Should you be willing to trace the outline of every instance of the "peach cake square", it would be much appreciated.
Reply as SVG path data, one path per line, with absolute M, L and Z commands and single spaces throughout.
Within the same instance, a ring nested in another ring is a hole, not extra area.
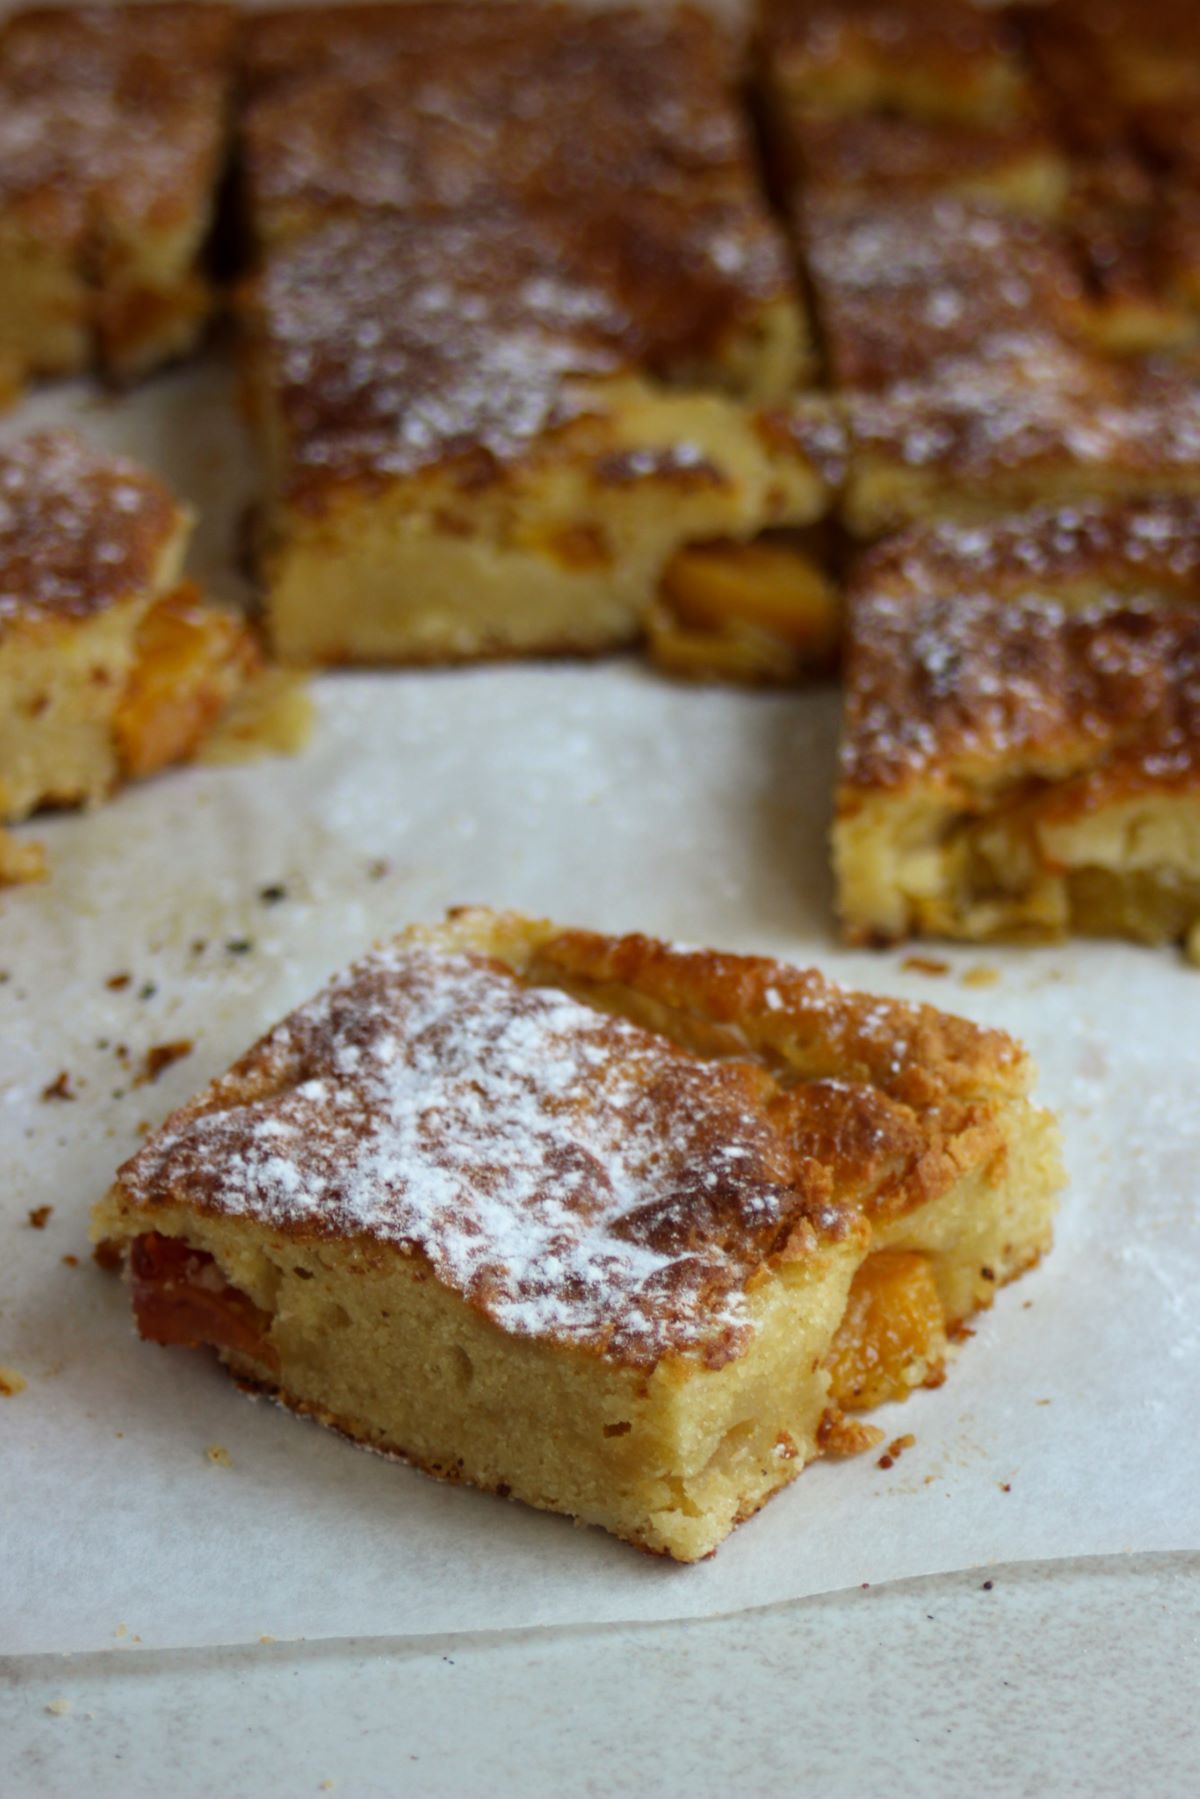
M 385 942 L 293 1013 L 144 1143 L 93 1214 L 99 1259 L 125 1267 L 138 1331 L 156 1343 L 213 1347 L 235 1377 L 361 1442 L 428 1471 L 605 1528 L 646 1550 L 689 1562 L 706 1555 L 819 1453 L 860 1448 L 880 1435 L 844 1416 L 943 1379 L 947 1333 L 1047 1250 L 1060 1173 L 1054 1120 L 1030 1101 L 1031 1064 L 1012 1039 L 927 1008 L 868 998 L 765 958 L 719 954 L 473 910 Z
M 126 379 L 194 346 L 212 308 L 212 292 L 203 266 L 225 154 L 234 71 L 234 13 L 224 5 L 182 3 L 26 9 L 0 21 L 0 389 L 12 394 L 32 375 L 79 372 L 96 360 L 113 376 Z
M 637 641 L 664 569 L 678 549 L 701 541 L 752 539 L 770 527 L 805 527 L 825 511 L 840 470 L 841 430 L 822 402 L 778 414 L 714 388 L 665 382 L 653 370 L 691 340 L 704 302 L 684 285 L 665 309 L 652 289 L 622 291 L 590 255 L 565 255 L 561 237 L 528 213 L 337 218 L 272 250 L 243 307 L 246 383 L 268 466 L 260 561 L 272 641 L 284 660 L 306 662 L 439 661 L 508 654 L 601 651 Z
M 977 525 L 942 521 L 888 539 L 863 559 L 848 597 L 844 736 L 834 846 L 842 920 L 852 941 L 887 941 L 919 933 L 965 938 L 1054 938 L 1071 931 L 1200 944 L 1200 502 L 1179 498 L 1117 504 L 1095 501 Z
M 71 431 L 38 433 L 0 450 L 0 821 L 17 822 L 41 807 L 91 804 L 120 784 L 192 755 L 260 665 L 255 641 L 237 617 L 205 603 L 180 571 L 191 518 L 159 480 L 122 457 L 97 451 Z M 40 871 L 31 845 L 22 858 L 9 839 L 5 861 L 9 876 Z

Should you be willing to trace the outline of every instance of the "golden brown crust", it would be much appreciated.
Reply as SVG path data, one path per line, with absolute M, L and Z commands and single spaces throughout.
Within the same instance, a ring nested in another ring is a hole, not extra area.
M 961 0 L 819 0 L 767 0 L 766 43 L 773 80 L 782 91 L 835 111 L 890 107 L 932 117 L 963 118 L 1004 118 L 1021 105 L 1024 84 L 1004 18 Z
M 31 436 L 0 452 L 0 637 L 17 626 L 86 618 L 132 596 L 147 597 L 155 590 L 164 554 L 183 527 L 183 516 L 164 484 L 127 460 L 94 449 L 71 431 L 47 431 Z
M 1200 484 L 1200 390 L 1186 372 L 1149 365 L 1120 368 L 1064 345 L 1060 340 L 1035 333 L 1003 347 L 995 360 L 968 356 L 941 364 L 927 380 L 900 381 L 886 392 L 848 395 L 843 405 L 851 449 L 850 512 L 857 529 L 861 511 L 874 532 L 905 519 L 907 504 L 926 514 L 974 504 L 991 512 L 1036 503 L 1049 489 L 1065 495 L 1192 491 Z M 864 487 L 877 470 L 914 484 L 916 500 L 894 490 L 878 501 Z
M 967 120 L 930 120 L 887 113 L 844 116 L 799 108 L 781 112 L 774 123 L 786 165 L 824 194 L 855 193 L 878 202 L 886 197 L 901 198 L 923 193 L 1002 191 L 1032 177 L 1055 188 L 1064 181 L 1052 140 L 1041 121 L 1032 116 L 995 125 Z
M 668 291 L 653 270 L 644 284 L 591 255 L 566 256 L 556 233 L 517 213 L 493 213 L 335 221 L 275 252 L 246 300 L 245 315 L 256 378 L 270 390 L 283 430 L 289 497 L 313 503 L 339 481 L 387 480 L 444 463 L 458 464 L 464 487 L 488 483 L 500 467 L 595 404 L 583 387 L 632 369 L 658 369 L 689 360 L 727 318 L 726 299 L 748 291 L 743 268 L 727 290 L 722 272 Z M 704 470 L 682 445 L 673 454 L 678 478 L 693 484 Z M 618 485 L 627 471 L 615 460 L 598 470 L 598 478 Z
M 605 1003 L 605 991 L 627 1015 L 636 1016 L 639 999 L 652 1006 L 653 1028 L 707 1053 L 746 1052 L 764 1059 L 786 1079 L 862 1082 L 919 1111 L 952 1100 L 1024 1091 L 1029 1069 L 1019 1046 L 1002 1032 L 990 1031 L 934 1008 L 881 999 L 846 989 L 812 969 L 800 970 L 770 958 L 688 949 L 637 935 L 615 938 L 584 931 L 559 932 L 538 947 L 531 973 L 569 982 L 593 1003 Z
M 1117 348 L 1135 349 L 1178 341 L 1189 329 L 1172 276 L 1174 226 L 1167 194 L 1188 166 L 1187 145 L 1200 96 L 1200 29 L 1195 8 L 1171 5 L 1144 9 L 1121 3 L 1092 6 L 1061 0 L 1055 6 L 1021 11 L 1025 45 L 1043 106 L 1071 160 L 1071 189 L 1067 221 L 1100 308 L 1100 322 Z
M 277 244 L 336 220 L 391 220 L 393 246 L 406 234 L 411 244 L 399 279 L 408 287 L 417 240 L 424 277 L 440 265 L 459 309 L 506 307 L 510 325 L 529 297 L 533 334 L 541 328 L 539 293 L 560 282 L 573 292 L 585 330 L 592 311 L 623 315 L 618 331 L 627 361 L 670 379 L 716 374 L 717 384 L 785 390 L 804 353 L 792 265 L 782 235 L 759 192 L 747 121 L 736 95 L 737 60 L 730 42 L 711 20 L 684 7 L 659 13 L 624 8 L 596 13 L 521 3 L 504 8 L 502 28 L 489 8 L 451 6 L 355 11 L 344 42 L 339 9 L 327 57 L 319 55 L 321 29 L 309 19 L 250 26 L 244 152 L 250 214 L 268 261 L 262 304 L 299 275 L 295 262 L 280 274 Z M 460 316 L 445 307 L 438 353 L 453 355 Z M 536 239 L 531 254 L 497 258 L 495 242 Z M 338 240 L 327 237 L 325 255 L 334 259 Z
M 1042 224 L 948 195 L 871 201 L 851 195 L 814 194 L 802 203 L 801 225 L 832 378 L 837 387 L 872 392 L 930 376 L 953 359 L 995 360 L 1009 345 L 1035 331 L 1069 340 L 1079 333 L 1083 319 L 1083 293 L 1061 238 Z
M 458 218 L 338 221 L 276 252 L 247 300 L 248 348 L 281 419 L 287 465 L 284 485 L 291 500 L 312 503 L 339 481 L 393 479 L 442 462 L 462 461 L 464 485 L 492 479 L 496 467 L 522 454 L 530 443 L 578 414 L 566 389 L 569 379 L 611 377 L 635 357 L 635 323 L 595 283 L 562 269 L 550 243 L 512 217 Z
M 241 1358 L 230 1357 L 227 1364 L 239 1389 L 251 1397 L 262 1396 L 300 1417 L 309 1418 L 344 1437 L 347 1441 L 389 1460 L 402 1462 L 437 1480 L 453 1485 L 467 1485 L 505 1500 L 513 1497 L 511 1485 L 502 1479 L 488 1479 L 465 1475 L 460 1461 L 449 1458 L 433 1460 L 391 1442 L 380 1440 L 378 1434 L 363 1424 L 347 1418 L 313 1402 L 295 1397 Z M 613 1532 L 644 1554 L 673 1560 L 670 1549 L 649 1544 L 638 1536 Z M 771 1489 L 733 1523 L 736 1528 L 770 1499 L 778 1489 Z M 539 1509 L 561 1511 L 561 1507 L 547 1505 Z M 537 1503 L 522 1495 L 521 1503 Z
M 249 101 L 328 75 L 342 75 L 351 80 L 361 79 L 396 58 L 418 60 L 445 55 L 448 49 L 500 53 L 513 37 L 514 25 L 520 34 L 535 31 L 540 20 L 547 30 L 563 18 L 563 8 L 552 0 L 514 0 L 504 13 L 488 0 L 453 0 L 407 0 L 402 12 L 389 0 L 364 0 L 335 9 L 305 5 L 249 11 L 243 23 L 242 46 L 243 81 Z
M 270 230 L 273 213 L 300 219 L 340 208 L 441 209 L 519 202 L 537 210 L 605 210 L 617 195 L 750 200 L 754 174 L 745 124 L 732 94 L 738 68 L 732 46 L 712 19 L 690 9 L 638 10 L 621 8 L 596 14 L 555 6 L 509 4 L 500 24 L 493 9 L 451 4 L 354 13 L 348 34 L 340 16 L 288 21 L 286 15 L 252 23 L 248 31 L 245 154 L 252 207 Z M 323 30 L 329 39 L 324 55 L 315 54 Z
M 928 1009 L 869 999 L 769 960 L 684 951 L 652 940 L 558 931 L 513 916 L 467 912 L 441 931 L 412 931 L 364 960 L 289 1018 L 161 1129 L 120 1171 L 114 1200 L 134 1220 L 177 1209 L 251 1219 L 274 1236 L 349 1240 L 367 1264 L 390 1252 L 416 1256 L 502 1328 L 571 1342 L 637 1366 L 669 1353 L 697 1354 L 714 1367 L 738 1352 L 746 1332 L 741 1296 L 759 1273 L 928 1202 L 1003 1151 L 1000 1108 L 1023 1091 L 1029 1070 L 1012 1040 Z
M 31 9 L 13 16 L 0 30 L 0 208 L 29 207 L 39 219 L 54 215 L 113 236 L 165 227 L 199 207 L 214 180 L 223 134 L 223 101 L 231 76 L 234 28 L 232 7 L 181 0 L 176 4 Z M 145 155 L 146 137 L 153 137 L 154 155 Z
M 865 791 L 923 783 L 994 791 L 998 784 L 1032 779 L 1031 797 L 1060 816 L 1142 788 L 1168 790 L 1194 784 L 1200 772 L 1200 504 L 1181 502 L 1046 511 L 993 527 L 941 526 L 908 534 L 863 560 L 848 596 L 843 806 Z M 1039 784 L 1054 782 L 1054 793 L 1043 800 Z

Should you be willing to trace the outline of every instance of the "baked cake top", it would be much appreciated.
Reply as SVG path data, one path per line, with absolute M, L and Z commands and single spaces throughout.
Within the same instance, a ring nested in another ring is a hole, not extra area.
M 340 206 L 427 207 L 480 205 L 505 195 L 529 205 L 598 209 L 623 194 L 757 199 L 747 128 L 733 92 L 737 66 L 733 48 L 711 20 L 689 11 L 580 13 L 577 9 L 508 4 L 497 32 L 494 9 L 459 6 L 391 8 L 362 36 L 380 39 L 375 56 L 355 56 L 342 40 L 340 15 L 324 25 L 331 41 L 327 59 L 309 55 L 312 22 L 300 22 L 289 74 L 276 18 L 250 26 L 247 59 L 250 98 L 243 128 L 249 184 L 254 205 L 320 211 Z
M 447 52 L 487 47 L 501 52 L 514 36 L 533 36 L 563 20 L 563 7 L 552 0 L 509 0 L 503 12 L 490 0 L 406 0 L 402 11 L 392 0 L 362 0 L 336 7 L 300 5 L 247 12 L 242 26 L 242 62 L 245 88 L 250 99 L 328 75 L 358 80 L 397 58 L 415 60 L 434 58 Z
M 844 405 L 849 433 L 858 450 L 913 471 L 978 484 L 1010 474 L 1081 466 L 1104 470 L 1115 481 L 1200 472 L 1200 386 L 1187 375 L 1148 364 L 1127 369 L 1075 350 L 1056 337 L 1034 331 L 998 342 L 994 354 L 947 358 L 924 380 L 901 380 L 885 392 L 848 395 Z
M 912 193 L 974 191 L 1003 193 L 1036 162 L 1054 200 L 1065 179 L 1054 144 L 1043 124 L 1033 116 L 999 124 L 927 119 L 891 113 L 840 115 L 798 109 L 778 115 L 776 123 L 786 165 L 823 193 L 853 192 L 876 199 Z
M 570 379 L 611 376 L 632 359 L 633 322 L 602 288 L 563 267 L 553 245 L 518 221 L 492 217 L 339 221 L 274 252 L 253 292 L 248 313 L 254 348 L 265 364 L 286 437 L 289 495 L 315 498 L 337 481 L 388 479 L 461 458 L 484 480 L 493 466 L 517 456 L 536 438 L 579 412 L 566 391 Z
M 765 310 L 780 305 L 793 311 L 799 339 L 799 304 L 789 248 L 759 191 L 746 121 L 733 93 L 738 65 L 731 45 L 710 19 L 685 9 L 656 14 L 626 9 L 593 13 L 518 4 L 504 8 L 505 34 L 467 7 L 461 36 L 447 26 L 458 10 L 452 5 L 359 17 L 364 44 L 379 36 L 380 54 L 360 62 L 340 42 L 331 47 L 328 70 L 312 53 L 312 25 L 298 20 L 281 39 L 271 18 L 250 30 L 251 98 L 242 129 L 251 215 L 270 262 L 273 245 L 334 215 L 399 215 L 399 223 L 452 213 L 451 231 L 500 213 L 578 281 L 596 286 L 630 315 L 638 364 L 667 377 L 691 377 L 712 360 L 737 365 L 738 352 L 759 347 L 755 334 Z
M 183 518 L 165 485 L 126 459 L 95 450 L 70 431 L 46 431 L 0 450 L 0 637 L 16 623 L 87 618 L 126 598 L 154 593 L 163 556 L 181 529 Z
M 248 1217 L 283 1237 L 352 1239 L 368 1264 L 386 1249 L 424 1257 L 439 1278 L 507 1331 L 569 1342 L 639 1365 L 679 1352 L 719 1365 L 740 1351 L 752 1329 L 746 1286 L 769 1262 L 802 1257 L 853 1229 L 867 1204 L 910 1206 L 956 1175 L 944 1150 L 947 1119 L 962 1143 L 993 1150 L 991 1112 L 980 1099 L 950 1101 L 950 1088 L 1020 1092 L 1027 1071 L 1010 1039 L 922 1009 L 848 995 L 820 978 L 758 959 L 687 954 L 659 944 L 570 933 L 545 945 L 543 979 L 560 964 L 580 982 L 607 957 L 648 968 L 648 982 L 683 981 L 702 1001 L 709 987 L 764 1015 L 767 1027 L 817 1037 L 844 1077 L 780 1081 L 761 1058 L 696 1055 L 661 1033 L 570 996 L 561 986 L 529 984 L 497 957 L 412 933 L 374 951 L 291 1015 L 193 1103 L 173 1115 L 118 1174 L 126 1203 Z M 925 1102 L 924 1113 L 896 1097 L 906 1086 Z M 880 1063 L 885 1085 L 870 1084 L 870 1064 Z
M 1139 0 L 1057 0 L 1052 7 L 1032 9 L 1023 23 L 1037 55 L 1044 44 L 1053 53 L 1052 73 L 1069 80 L 1071 66 L 1092 83 L 1092 93 L 1099 104 L 1114 98 L 1127 109 L 1200 98 L 1200 16 L 1191 0 L 1156 0 L 1153 6 L 1142 5 Z
M 1083 300 L 1081 286 L 1061 238 L 1039 223 L 952 196 L 893 198 L 884 205 L 855 197 L 814 194 L 803 199 L 800 218 L 834 380 L 843 388 L 875 390 L 922 377 L 951 357 L 983 358 L 1014 337 L 1033 332 L 1070 334 L 1078 328 Z
M 494 212 L 336 221 L 273 251 L 247 305 L 253 345 L 261 358 L 284 424 L 291 496 L 314 498 L 336 481 L 395 477 L 465 457 L 471 478 L 483 480 L 548 431 L 594 406 L 577 384 L 634 369 L 653 369 L 700 354 L 734 293 L 745 291 L 736 274 L 713 270 L 713 281 L 680 278 L 679 268 L 638 270 L 565 247 L 557 232 L 524 216 Z
M 1024 75 L 1014 57 L 1003 20 L 968 0 L 768 0 L 766 40 L 773 79 L 782 90 L 831 110 L 864 110 L 891 105 L 935 116 L 984 118 L 1007 116 L 1024 100 Z
M 1059 598 L 1066 606 L 1085 605 L 1108 596 L 1175 597 L 1200 602 L 1200 500 L 1168 495 L 1120 503 L 1093 498 L 1066 506 L 1042 507 L 979 524 L 942 520 L 894 535 L 873 548 L 863 565 L 865 583 L 873 590 L 958 593 L 967 589 L 988 593 L 1039 592 Z
M 851 788 L 902 787 L 916 779 L 954 785 L 961 780 L 1034 777 L 1060 781 L 1089 770 L 1090 798 L 1195 780 L 1200 765 L 1200 504 L 1157 501 L 1135 506 L 1047 509 L 994 527 L 939 525 L 910 532 L 863 559 L 849 597 L 843 776 Z
M 232 76 L 235 21 L 230 7 L 183 1 L 177 4 L 32 9 L 0 23 L 0 206 L 33 208 L 40 229 L 78 228 L 94 204 L 102 204 L 107 222 L 126 220 L 162 226 L 192 210 L 213 179 L 222 144 L 225 95 Z

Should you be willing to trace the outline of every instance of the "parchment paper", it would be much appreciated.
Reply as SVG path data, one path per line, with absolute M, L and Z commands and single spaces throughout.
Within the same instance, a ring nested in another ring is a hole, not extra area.
M 1200 1546 L 1197 1418 L 1200 1149 L 1200 976 L 1175 955 L 1110 944 L 999 952 L 928 950 L 952 966 L 941 978 L 903 968 L 904 952 L 848 955 L 833 942 L 825 840 L 839 709 L 833 691 L 773 696 L 671 685 L 629 662 L 322 678 L 312 743 L 296 760 L 170 774 L 88 815 L 36 823 L 53 859 L 53 881 L 0 900 L 0 1138 L 0 1363 L 24 1374 L 27 1389 L 0 1402 L 0 1652 L 82 1650 L 135 1642 L 161 1646 L 702 1616 L 853 1584 L 1016 1559 Z M 516 906 L 575 922 L 781 954 L 881 991 L 926 999 L 1017 1031 L 1040 1059 L 1042 1096 L 1062 1111 L 1071 1176 L 1052 1256 L 980 1321 L 943 1387 L 878 1415 L 887 1432 L 917 1439 L 889 1472 L 872 1457 L 813 1467 L 706 1564 L 685 1570 L 647 1559 L 594 1531 L 433 1481 L 242 1396 L 205 1357 L 138 1343 L 120 1284 L 87 1261 L 86 1214 L 146 1121 L 154 1122 L 374 937 L 464 900 Z M 224 376 L 216 363 L 160 381 L 118 406 L 61 390 L 4 421 L 3 433 L 74 413 L 87 430 L 160 466 L 204 513 L 194 566 L 221 592 L 236 592 L 229 545 L 250 482 Z M 131 1084 L 148 1047 L 184 1038 L 195 1046 L 153 1084 Z M 964 985 L 961 973 L 982 963 L 999 974 L 992 986 Z M 41 1098 L 63 1072 L 73 1099 Z M 40 1232 L 26 1218 L 42 1204 L 54 1209 Z

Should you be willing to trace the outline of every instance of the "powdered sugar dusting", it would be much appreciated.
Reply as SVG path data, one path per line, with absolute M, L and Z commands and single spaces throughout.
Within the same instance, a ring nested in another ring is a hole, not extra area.
M 164 485 L 125 459 L 95 451 L 71 431 L 37 432 L 0 453 L 0 631 L 12 620 L 43 615 L 80 617 L 152 584 L 159 556 L 177 525 L 175 505 Z
M 1200 564 L 1200 506 L 1176 498 L 1123 506 L 1098 504 L 1041 510 L 991 525 L 962 526 L 949 522 L 910 532 L 881 548 L 860 570 L 851 599 L 843 773 L 853 785 L 895 784 L 959 758 L 1021 772 L 1027 759 L 1056 757 L 1059 770 L 1077 771 L 1098 755 L 1110 775 L 1135 784 L 1173 783 L 1195 777 L 1200 713 L 1200 618 L 1196 610 Z
M 785 1148 L 760 1108 L 765 1074 L 753 1064 L 701 1062 L 629 1023 L 597 1012 L 556 991 L 526 988 L 497 963 L 392 946 L 369 956 L 295 1013 L 212 1091 L 213 1110 L 179 1114 L 125 1166 L 121 1179 L 136 1202 L 169 1197 L 230 1215 L 252 1215 L 270 1228 L 374 1238 L 427 1256 L 438 1276 L 514 1334 L 563 1338 L 643 1362 L 675 1349 L 725 1360 L 750 1332 L 742 1285 L 801 1207 Z

